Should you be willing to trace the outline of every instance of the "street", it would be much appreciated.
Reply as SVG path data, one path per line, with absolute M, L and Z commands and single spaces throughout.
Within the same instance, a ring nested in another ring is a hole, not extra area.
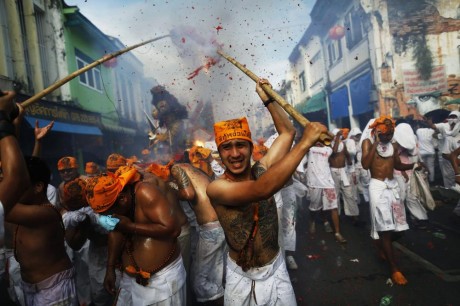
M 360 218 L 367 223 L 360 227 L 353 226 L 351 221 L 343 215 L 340 218 L 341 232 L 348 241 L 344 246 L 335 241 L 333 234 L 324 232 L 323 224 L 316 222 L 316 234 L 308 234 L 308 214 L 305 203 L 299 208 L 297 223 L 297 248 L 295 256 L 299 269 L 289 273 L 296 293 L 298 305 L 379 305 L 381 298 L 385 296 L 391 296 L 391 305 L 460 305 L 460 231 L 460 224 L 451 218 L 451 213 L 456 204 L 455 194 L 443 190 L 437 191 L 433 189 L 433 194 L 438 205 L 434 211 L 429 212 L 429 224 L 426 229 L 415 229 L 411 227 L 403 236 L 393 243 L 398 264 L 409 283 L 405 286 L 392 285 L 388 280 L 390 276 L 387 264 L 378 257 L 369 234 L 370 225 L 368 208 L 364 203 L 360 205 Z

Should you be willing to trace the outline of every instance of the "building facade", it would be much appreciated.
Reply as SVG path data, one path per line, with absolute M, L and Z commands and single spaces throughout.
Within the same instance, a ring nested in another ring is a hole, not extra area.
M 460 7 L 458 1 L 441 0 L 437 1 L 360 0 L 322 0 L 316 2 L 310 14 L 312 20 L 304 35 L 289 57 L 291 69 L 288 79 L 291 83 L 290 93 L 296 102 L 296 108 L 311 120 L 324 121 L 320 111 L 325 112 L 331 129 L 335 127 L 358 127 L 363 128 L 370 118 L 380 115 L 391 115 L 396 118 L 411 115 L 425 115 L 434 110 L 444 107 L 444 102 L 458 98 L 457 84 L 459 84 L 460 58 L 459 53 L 460 37 L 458 36 Z

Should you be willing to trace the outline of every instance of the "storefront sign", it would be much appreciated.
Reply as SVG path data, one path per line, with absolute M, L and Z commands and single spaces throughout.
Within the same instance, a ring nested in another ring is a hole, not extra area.
M 429 80 L 422 80 L 420 77 L 418 72 L 414 69 L 407 69 L 403 70 L 403 77 L 405 93 L 408 95 L 423 95 L 437 91 L 441 92 L 445 92 L 448 90 L 446 73 L 444 64 L 443 65 L 433 67 L 433 71 Z

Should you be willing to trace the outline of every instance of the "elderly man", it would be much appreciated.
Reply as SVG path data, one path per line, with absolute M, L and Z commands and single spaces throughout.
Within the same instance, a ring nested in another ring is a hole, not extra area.
M 261 85 L 269 83 L 262 78 L 257 84 L 256 90 L 264 104 L 270 112 L 279 135 L 267 153 L 261 160 L 251 167 L 251 156 L 253 148 L 251 134 L 246 118 L 223 121 L 214 125 L 215 139 L 221 159 L 226 168 L 224 176 L 208 185 L 207 193 L 216 211 L 224 231 L 229 249 L 226 273 L 225 303 L 230 305 L 275 304 L 296 305 L 296 299 L 278 243 L 278 217 L 273 195 L 284 186 L 310 147 L 318 140 L 321 133 L 328 132 L 325 127 L 317 123 L 308 124 L 299 143 L 290 150 L 295 136 L 295 130 L 284 111 L 268 97 Z
M 383 116 L 370 123 L 365 127 L 371 130 L 369 138 L 364 139 L 362 143 L 362 165 L 364 169 L 370 169 L 371 177 L 369 188 L 370 198 L 371 228 L 371 236 L 374 240 L 376 246 L 380 252 L 380 256 L 388 262 L 393 282 L 399 285 L 404 285 L 408 282 L 397 266 L 393 256 L 392 237 L 392 233 L 406 230 L 409 228 L 406 220 L 405 208 L 399 197 L 399 189 L 398 184 L 393 175 L 394 169 L 402 171 L 412 169 L 415 164 L 402 164 L 399 157 L 397 145 L 392 143 L 395 127 L 395 121 L 390 117 Z
M 102 215 L 100 221 L 107 229 L 112 230 L 109 234 L 107 268 L 104 284 L 108 291 L 115 295 L 115 268 L 120 266 L 123 272 L 118 293 L 117 305 L 183 305 L 185 301 L 185 271 L 177 239 L 181 229 L 175 207 L 169 203 L 167 198 L 154 184 L 140 181 L 141 177 L 134 167 L 121 167 L 113 174 L 92 178 L 88 180 L 86 191 L 87 200 L 94 211 Z

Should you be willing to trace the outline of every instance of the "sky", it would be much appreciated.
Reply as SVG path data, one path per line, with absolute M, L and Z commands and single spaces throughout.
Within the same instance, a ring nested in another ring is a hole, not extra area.
M 192 44 L 194 39 L 186 34 L 192 32 L 207 43 L 212 40 L 216 40 L 225 53 L 234 58 L 260 77 L 268 78 L 275 90 L 286 76 L 289 66 L 288 58 L 309 25 L 310 19 L 309 14 L 314 4 L 315 0 L 266 0 L 262 1 L 248 0 L 69 0 L 64 1 L 69 5 L 75 5 L 80 8 L 80 12 L 104 33 L 117 38 L 127 46 L 170 33 L 176 33 L 176 39 L 165 38 L 131 51 L 144 65 L 144 74 L 154 79 L 177 97 L 181 103 L 192 109 L 199 100 L 214 102 L 215 120 L 224 120 L 239 116 L 255 114 L 255 108 L 261 107 L 261 103 L 255 91 L 255 83 L 238 69 L 224 59 L 216 56 L 220 61 L 206 72 L 202 71 L 191 80 L 186 79 L 194 70 L 205 63 L 209 50 L 197 50 L 200 46 Z M 184 53 L 184 48 L 194 52 Z

